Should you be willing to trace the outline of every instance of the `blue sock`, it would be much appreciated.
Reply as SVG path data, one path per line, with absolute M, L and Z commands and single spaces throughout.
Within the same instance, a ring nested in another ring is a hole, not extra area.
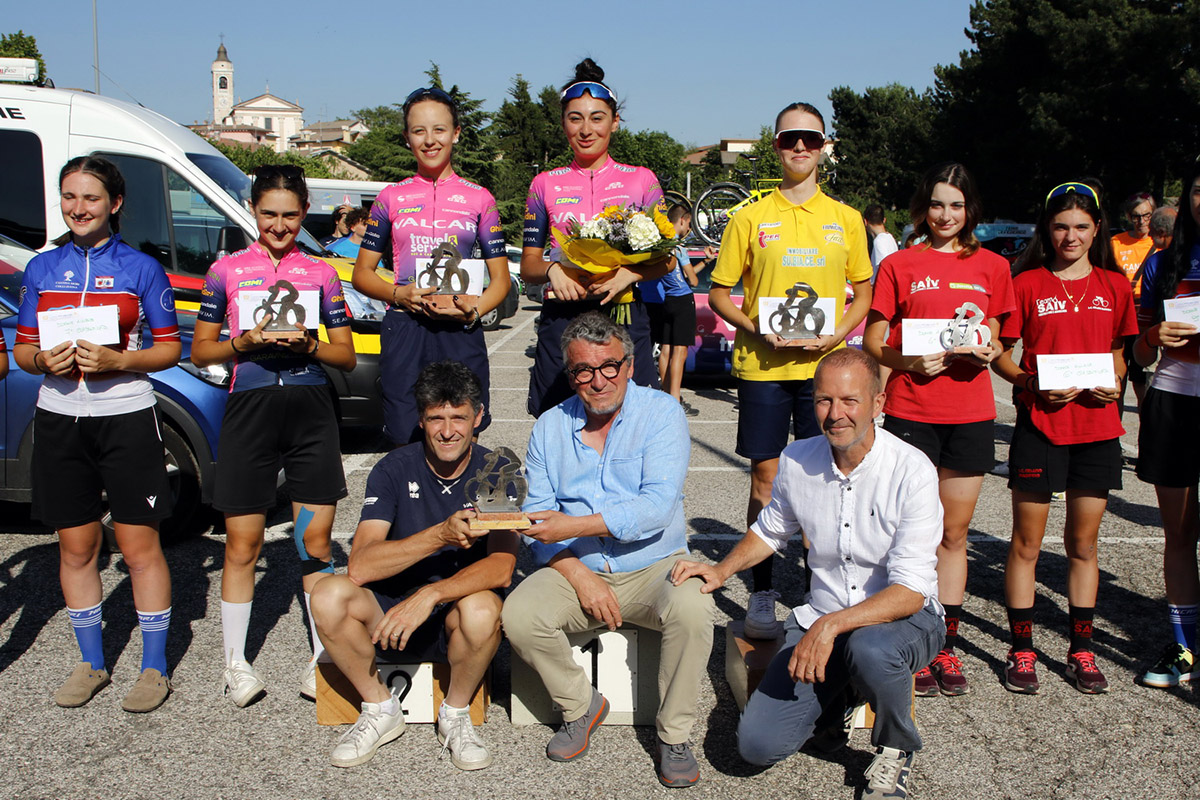
M 89 608 L 81 609 L 67 608 L 71 624 L 75 634 L 81 653 L 81 661 L 90 663 L 94 670 L 100 670 L 105 668 L 105 662 L 102 645 L 101 610 L 101 602 Z
M 1195 654 L 1196 648 L 1197 616 L 1197 605 L 1180 605 L 1168 604 L 1169 617 L 1172 630 L 1176 642 L 1183 645 Z
M 165 652 L 171 613 L 171 608 L 164 611 L 149 613 L 138 611 L 137 615 L 143 639 L 142 670 L 152 668 L 157 670 L 163 675 L 167 675 L 167 666 Z

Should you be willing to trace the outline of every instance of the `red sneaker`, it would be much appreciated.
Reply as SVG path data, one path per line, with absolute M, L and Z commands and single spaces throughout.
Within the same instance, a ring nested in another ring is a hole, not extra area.
M 963 673 L 961 661 L 952 649 L 940 651 L 934 659 L 930 667 L 942 694 L 949 696 L 958 696 L 966 694 L 971 690 Z
M 919 697 L 928 697 L 937 696 L 939 692 L 938 682 L 931 672 L 930 667 L 927 666 L 920 669 L 914 676 L 914 694 Z
M 1094 694 L 1107 692 L 1109 688 L 1107 680 L 1097 666 L 1094 653 L 1087 651 L 1080 651 L 1068 654 L 1067 677 L 1074 682 L 1077 689 L 1083 693 Z
M 1033 650 L 1010 650 L 1007 657 L 1007 667 L 1005 673 L 1005 686 L 1008 690 L 1019 693 L 1032 694 L 1038 694 L 1040 687 L 1036 672 L 1036 655 Z

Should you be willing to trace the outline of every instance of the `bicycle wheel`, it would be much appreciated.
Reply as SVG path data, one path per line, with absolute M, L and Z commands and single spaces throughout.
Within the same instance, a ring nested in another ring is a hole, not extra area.
M 664 201 L 668 209 L 675 205 L 681 205 L 685 207 L 689 213 L 693 210 L 691 202 L 683 193 L 671 190 L 672 191 L 664 191 Z
M 712 184 L 698 198 L 694 207 L 692 229 L 704 244 L 719 246 L 726 225 L 731 215 L 730 210 L 750 197 L 749 192 L 740 185 L 728 182 Z

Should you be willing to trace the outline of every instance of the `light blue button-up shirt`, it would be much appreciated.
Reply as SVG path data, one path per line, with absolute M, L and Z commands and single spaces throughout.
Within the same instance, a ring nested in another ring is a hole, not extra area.
M 581 400 L 575 396 L 542 414 L 533 428 L 526 456 L 529 489 L 524 508 L 526 512 L 557 510 L 574 517 L 600 513 L 611 536 L 574 538 L 546 545 L 525 537 L 538 563 L 543 565 L 560 552 L 568 550 L 594 572 L 631 572 L 644 568 L 687 546 L 683 511 L 683 486 L 690 454 L 690 437 L 683 409 L 669 394 L 630 383 L 622 406 L 609 430 L 602 455 L 581 440 L 587 414 Z

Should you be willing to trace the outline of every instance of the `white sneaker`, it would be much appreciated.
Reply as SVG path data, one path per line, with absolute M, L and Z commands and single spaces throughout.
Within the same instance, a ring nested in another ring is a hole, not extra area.
M 395 712 L 390 714 L 384 711 L 381 703 L 362 702 L 362 711 L 352 728 L 340 738 L 331 755 L 331 765 L 338 767 L 351 767 L 361 765 L 372 759 L 378 748 L 402 735 L 405 729 L 404 713 L 400 705 L 397 693 L 393 689 L 392 698 L 396 707 Z
M 775 617 L 775 605 L 780 596 L 778 592 L 771 590 L 765 590 L 751 593 L 748 610 L 745 618 L 743 631 L 745 636 L 752 639 L 769 640 L 777 638 L 782 634 L 782 625 Z
M 479 737 L 470 717 L 469 709 L 451 710 L 444 703 L 439 709 L 437 724 L 437 734 L 439 742 L 443 745 L 443 754 L 449 749 L 453 765 L 463 770 L 476 770 L 488 767 L 494 760 Z
M 299 692 L 301 696 L 311 700 L 316 700 L 317 683 L 317 661 L 315 657 L 308 662 L 301 680 Z
M 229 663 L 224 672 L 225 692 L 238 707 L 245 707 L 265 693 L 265 683 L 249 663 L 245 661 L 236 660 Z

